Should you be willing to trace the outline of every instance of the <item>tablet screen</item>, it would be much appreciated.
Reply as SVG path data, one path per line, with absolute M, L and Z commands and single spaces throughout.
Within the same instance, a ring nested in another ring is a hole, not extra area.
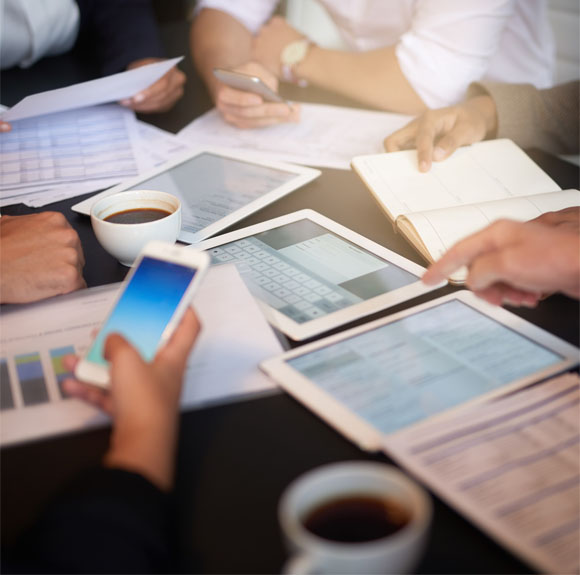
M 418 281 L 418 277 L 375 255 L 308 219 L 303 219 L 208 250 L 214 264 L 244 262 L 240 270 L 250 290 L 254 296 L 299 324 L 318 318 L 401 287 Z
M 297 357 L 286 360 L 289 365 L 346 406 L 364 420 L 383 433 L 390 433 L 560 362 L 564 358 L 460 301 L 452 300 Z
M 195 233 L 214 223 L 297 177 L 295 173 L 213 154 L 207 152 L 198 155 L 158 175 L 143 181 L 128 189 L 148 189 L 159 190 L 176 195 L 182 201 L 182 230 Z

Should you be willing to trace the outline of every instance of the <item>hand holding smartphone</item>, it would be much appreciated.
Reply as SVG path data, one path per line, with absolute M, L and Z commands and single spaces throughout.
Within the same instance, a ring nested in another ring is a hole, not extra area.
M 221 82 L 234 89 L 247 92 L 251 92 L 259 95 L 265 100 L 269 102 L 285 103 L 291 108 L 291 104 L 268 86 L 259 76 L 243 73 L 232 70 L 220 68 L 215 68 L 213 71 L 214 76 Z
M 145 361 L 151 361 L 159 349 L 168 341 L 190 303 L 197 288 L 208 266 L 209 256 L 205 253 L 162 242 L 150 242 L 141 253 L 123 286 L 111 311 L 85 356 L 78 363 L 75 370 L 75 376 L 80 380 L 104 387 L 109 384 L 109 366 L 103 355 L 104 342 L 110 333 L 118 333 L 125 337 L 139 352 Z

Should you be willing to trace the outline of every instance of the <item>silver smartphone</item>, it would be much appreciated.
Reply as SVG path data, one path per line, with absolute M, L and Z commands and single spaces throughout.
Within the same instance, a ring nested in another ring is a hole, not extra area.
M 213 74 L 218 80 L 232 88 L 242 91 L 251 92 L 259 95 L 265 100 L 269 102 L 275 102 L 284 103 L 289 106 L 292 105 L 287 101 L 265 84 L 262 79 L 257 76 L 243 73 L 227 69 L 219 68 L 213 68 Z
M 75 374 L 78 379 L 103 387 L 109 385 L 109 365 L 103 355 L 104 343 L 110 333 L 120 333 L 135 347 L 146 361 L 151 361 L 159 348 L 166 343 L 177 326 L 190 303 L 194 293 L 209 263 L 209 257 L 206 253 L 162 242 L 150 242 L 141 253 L 108 316 L 85 356 L 77 364 Z

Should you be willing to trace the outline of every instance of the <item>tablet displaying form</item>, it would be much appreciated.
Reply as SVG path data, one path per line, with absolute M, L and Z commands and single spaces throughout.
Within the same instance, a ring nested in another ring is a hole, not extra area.
M 139 176 L 76 205 L 72 210 L 89 215 L 92 204 L 100 197 L 123 191 L 141 189 L 161 190 L 177 196 L 182 204 L 182 229 L 179 239 L 187 243 L 194 243 L 215 234 L 314 179 L 320 174 L 318 170 L 276 162 L 262 162 L 250 156 L 237 153 L 233 154 L 218 150 L 198 150 L 152 171 Z
M 424 268 L 311 210 L 303 210 L 203 242 L 195 248 L 208 250 L 213 264 L 236 263 L 252 294 L 258 299 L 271 323 L 295 340 L 305 339 L 432 290 L 420 282 Z
M 486 398 L 541 379 L 577 364 L 579 358 L 577 349 L 503 309 L 490 306 L 466 291 L 449 295 L 361 327 L 298 349 L 263 363 L 262 368 L 289 392 L 305 403 L 325 420 L 366 449 L 380 449 L 383 437 L 470 401 Z

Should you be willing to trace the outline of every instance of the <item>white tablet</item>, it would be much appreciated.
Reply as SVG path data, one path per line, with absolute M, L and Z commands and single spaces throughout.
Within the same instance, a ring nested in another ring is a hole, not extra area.
M 237 263 L 241 274 L 252 293 L 260 303 L 270 323 L 295 340 L 303 340 L 433 290 L 441 286 L 427 287 L 420 281 L 424 268 L 312 210 L 302 210 L 205 241 L 194 247 L 209 251 L 213 263 Z
M 459 405 L 484 400 L 541 380 L 578 364 L 580 350 L 504 309 L 487 304 L 468 290 L 446 296 L 368 324 L 299 348 L 262 363 L 261 368 L 285 389 L 340 432 L 366 450 L 383 450 L 385 436 L 435 416 L 442 416 Z
M 122 183 L 73 206 L 73 211 L 89 215 L 93 203 L 101 197 L 123 191 L 139 189 L 161 190 L 175 195 L 182 201 L 182 226 L 179 240 L 188 243 L 198 242 L 219 232 L 314 179 L 320 175 L 320 171 L 311 168 L 279 162 L 262 161 L 254 155 L 217 149 L 197 149 L 148 172 Z

